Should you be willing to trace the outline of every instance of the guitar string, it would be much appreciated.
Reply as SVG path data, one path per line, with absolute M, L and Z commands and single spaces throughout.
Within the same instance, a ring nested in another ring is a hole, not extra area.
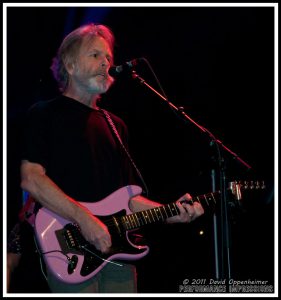
M 209 206 L 210 202 L 215 205 L 215 202 L 213 198 L 212 197 L 216 195 L 214 194 L 220 194 L 220 191 L 215 191 L 217 192 L 213 192 L 202 195 L 196 196 L 194 197 L 190 200 L 184 200 L 186 203 L 191 204 L 194 202 L 200 202 L 200 204 L 202 200 L 205 200 Z M 107 220 L 103 222 L 109 226 L 115 225 L 115 222 L 111 220 Z M 137 213 L 133 213 L 133 214 L 126 215 L 127 217 L 129 216 L 136 215 L 136 216 L 139 220 L 139 217 L 135 214 Z M 149 211 L 153 212 L 153 209 L 146 210 Z M 172 204 L 170 203 L 171 204 L 166 204 L 168 205 Z M 166 206 L 165 204 L 163 207 Z M 129 221 L 131 222 L 130 219 Z
M 184 202 L 185 202 L 192 205 L 194 201 L 195 202 L 202 202 L 199 200 L 205 200 L 209 206 L 210 202 L 215 205 L 215 202 L 213 198 L 212 197 L 216 194 L 221 192 L 219 191 L 215 191 L 217 192 L 213 192 L 202 195 L 196 196 L 194 197 L 190 200 L 184 200 Z M 111 220 L 105 220 L 104 223 L 109 226 L 111 226 L 115 225 L 115 222 Z M 139 219 L 139 217 L 135 214 L 137 213 L 132 213 L 134 214 L 125 215 L 126 217 L 134 215 Z M 146 210 L 149 211 L 153 212 L 153 209 Z M 172 203 L 170 203 L 166 205 L 174 204 Z M 122 224 L 125 224 L 122 222 L 121 220 Z M 167 205 L 162 206 L 164 207 Z M 130 222 L 132 221 L 130 220 L 129 220 Z
M 115 225 L 115 222 L 111 220 L 105 220 L 104 223 L 109 226 L 111 226 Z M 198 201 L 197 199 L 194 199 L 190 200 L 185 200 L 181 202 L 185 202 L 191 204 L 194 202 Z M 134 214 L 124 215 L 127 217 L 134 215 L 138 218 L 139 221 L 139 216 L 136 215 L 136 213 L 132 213 Z M 154 208 L 150 209 L 146 211 L 149 211 L 153 213 Z M 173 204 L 175 203 L 169 203 L 169 204 L 162 206 L 165 207 L 169 205 Z M 214 193 L 209 193 L 211 194 L 206 194 L 207 197 L 212 194 Z M 200 198 L 204 196 L 198 196 Z M 132 221 L 130 220 L 128 221 L 132 223 Z M 164 220 L 163 217 L 162 219 Z M 122 220 L 121 222 L 123 223 Z M 161 216 L 162 218 L 162 215 Z

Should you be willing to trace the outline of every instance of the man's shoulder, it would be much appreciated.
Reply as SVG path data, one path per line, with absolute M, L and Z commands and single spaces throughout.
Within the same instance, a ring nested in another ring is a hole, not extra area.
M 60 96 L 56 96 L 56 97 L 49 99 L 45 100 L 41 100 L 36 102 L 29 108 L 28 113 L 34 114 L 32 113 L 41 114 L 46 114 L 51 113 L 51 112 L 56 110 L 61 104 L 61 98 Z
M 33 104 L 31 106 L 29 109 L 32 110 L 44 110 L 48 108 L 50 108 L 58 104 L 59 97 L 55 97 L 55 98 L 45 100 L 41 100 L 37 101 Z

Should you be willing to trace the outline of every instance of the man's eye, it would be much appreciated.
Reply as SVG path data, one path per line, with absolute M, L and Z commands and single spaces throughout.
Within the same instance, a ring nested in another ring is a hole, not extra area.
M 96 53 L 92 53 L 91 56 L 97 58 L 98 56 L 98 54 Z

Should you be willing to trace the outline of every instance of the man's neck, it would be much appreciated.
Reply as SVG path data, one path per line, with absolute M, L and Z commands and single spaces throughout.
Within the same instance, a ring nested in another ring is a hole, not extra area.
M 66 90 L 63 94 L 63 95 L 73 99 L 83 104 L 92 108 L 96 109 L 98 108 L 97 103 L 97 101 L 100 97 L 100 95 L 94 94 L 86 94 L 82 95 L 77 93 L 75 93 L 72 91 Z

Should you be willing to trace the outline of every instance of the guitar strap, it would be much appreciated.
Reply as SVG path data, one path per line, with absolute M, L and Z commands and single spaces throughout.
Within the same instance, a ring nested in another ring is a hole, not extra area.
M 103 109 L 99 108 L 99 109 L 104 115 L 108 123 L 110 128 L 112 129 L 113 133 L 116 137 L 120 144 L 122 148 L 126 154 L 137 173 L 142 182 L 144 186 L 146 195 L 148 195 L 148 189 L 143 177 L 140 172 L 131 156 L 129 152 L 122 141 L 121 137 L 120 136 L 112 119 L 107 111 Z

